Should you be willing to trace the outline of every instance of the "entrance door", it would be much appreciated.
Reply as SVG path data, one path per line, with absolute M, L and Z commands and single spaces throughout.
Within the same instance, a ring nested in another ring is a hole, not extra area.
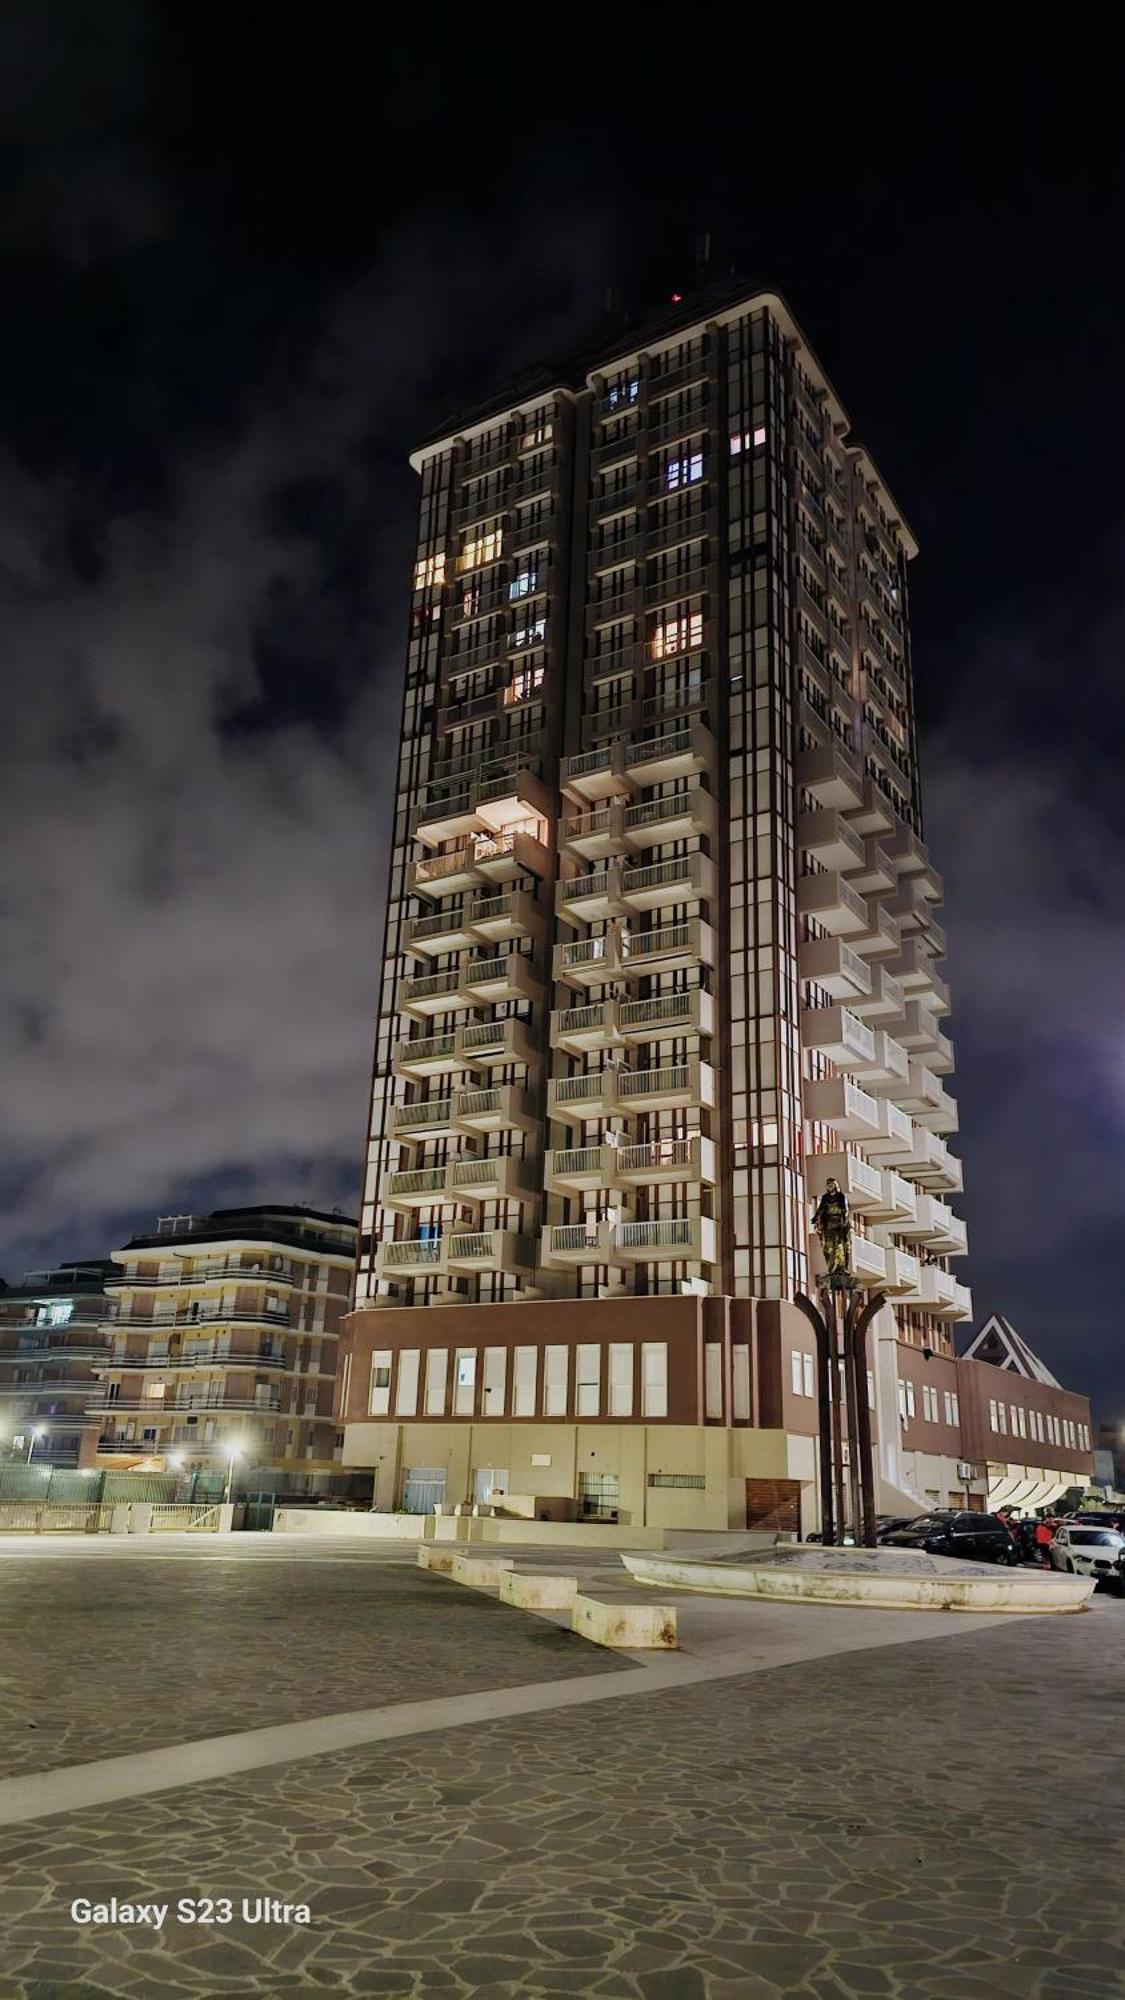
M 799 1510 L 800 1482 L 791 1480 L 746 1479 L 746 1527 L 783 1533 L 799 1533 Z
M 445 1467 L 422 1467 L 418 1468 L 407 1468 L 404 1476 L 403 1511 L 412 1514 L 428 1513 L 444 1501 L 447 1474 Z
M 508 1489 L 509 1482 L 507 1469 L 491 1467 L 479 1467 L 474 1471 L 473 1494 L 474 1503 L 480 1505 L 499 1504 Z

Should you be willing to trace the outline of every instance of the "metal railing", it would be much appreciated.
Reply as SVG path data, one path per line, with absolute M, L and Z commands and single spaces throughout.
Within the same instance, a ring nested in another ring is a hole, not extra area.
M 619 1023 L 622 1028 L 667 1022 L 688 1024 L 695 1002 L 693 991 L 684 991 L 622 1004 L 619 1011 Z
M 419 1193 L 444 1193 L 446 1174 L 445 1166 L 438 1166 L 392 1173 L 387 1179 L 387 1193 L 389 1198 Z
M 660 1220 L 626 1223 L 619 1226 L 618 1239 L 622 1248 L 692 1248 L 694 1224 L 691 1217 Z
M 601 1171 L 602 1151 L 599 1147 L 560 1150 L 553 1155 L 552 1171 L 557 1176 Z
M 618 1087 L 621 1098 L 628 1098 L 684 1091 L 690 1087 L 691 1079 L 690 1065 L 677 1065 L 665 1069 L 618 1072 Z
M 617 1157 L 618 1167 L 625 1172 L 637 1172 L 652 1168 L 671 1167 L 692 1168 L 695 1142 L 691 1138 L 653 1141 L 619 1149 Z
M 383 1245 L 384 1262 L 387 1267 L 403 1267 L 411 1265 L 436 1265 L 441 1259 L 442 1242 L 440 1238 L 402 1239 L 388 1242 Z
M 429 1101 L 393 1107 L 392 1128 L 395 1132 L 421 1126 L 434 1125 L 448 1122 L 452 1113 L 452 1097 L 446 1097 Z

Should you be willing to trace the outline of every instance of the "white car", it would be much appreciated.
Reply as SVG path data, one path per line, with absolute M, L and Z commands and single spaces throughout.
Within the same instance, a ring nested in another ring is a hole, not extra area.
M 1116 1567 L 1118 1560 L 1125 1552 L 1125 1534 L 1103 1526 L 1063 1525 L 1058 1529 L 1050 1546 L 1050 1560 L 1052 1567 L 1067 1572 L 1115 1580 L 1122 1574 Z

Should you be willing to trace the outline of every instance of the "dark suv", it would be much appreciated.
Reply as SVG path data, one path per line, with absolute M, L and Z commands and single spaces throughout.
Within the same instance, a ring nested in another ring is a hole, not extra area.
M 1004 1523 L 996 1515 L 952 1510 L 937 1510 L 879 1534 L 880 1545 L 890 1548 L 915 1549 L 960 1559 L 1014 1565 L 1021 1561 L 1021 1554 Z

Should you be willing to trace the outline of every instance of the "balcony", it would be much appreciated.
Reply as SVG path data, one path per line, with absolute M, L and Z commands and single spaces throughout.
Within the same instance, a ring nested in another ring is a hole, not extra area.
M 662 1139 L 636 1145 L 618 1145 L 609 1186 L 644 1187 L 663 1184 L 714 1185 L 717 1174 L 715 1145 L 711 1139 L 700 1133 L 689 1137 Z
M 950 1154 L 945 1141 L 935 1132 L 917 1124 L 913 1127 L 913 1143 L 909 1159 L 902 1164 L 913 1180 L 925 1187 L 938 1186 L 949 1192 L 960 1192 L 963 1187 L 963 1172 L 961 1162 Z
M 864 1140 L 867 1150 L 890 1166 L 905 1166 L 912 1156 L 914 1141 L 914 1130 L 911 1119 L 898 1105 L 885 1097 L 879 1098 L 871 1097 L 877 1108 L 878 1121 L 876 1130 Z
M 475 862 L 473 844 L 469 841 L 448 853 L 425 857 L 412 863 L 408 871 L 407 888 L 413 894 L 435 898 L 462 894 L 479 883 L 481 878 Z
M 832 999 L 845 1002 L 854 1013 L 861 1014 L 867 1010 L 860 1004 L 872 994 L 873 968 L 841 938 L 828 937 L 802 942 L 798 947 L 798 977 L 814 984 L 829 994 Z
M 847 873 L 863 866 L 864 858 L 864 841 L 837 809 L 823 808 L 798 814 L 796 834 L 798 847 L 814 856 L 825 870 Z
M 686 1063 L 633 1071 L 614 1064 L 579 1076 L 551 1079 L 548 1088 L 548 1116 L 575 1129 L 613 1114 L 633 1116 L 662 1109 L 714 1107 L 715 1100 L 714 1073 L 710 1065 L 693 1056 Z
M 954 1281 L 952 1308 L 948 1316 L 952 1319 L 961 1320 L 971 1320 L 973 1316 L 972 1294 L 970 1287 L 960 1282 Z
M 618 1225 L 615 1234 L 615 1246 L 618 1260 L 624 1264 L 667 1262 L 712 1265 L 717 1258 L 715 1221 L 707 1216 L 694 1216 L 629 1222 Z
M 483 942 L 499 943 L 510 942 L 523 938 L 541 939 L 544 934 L 547 921 L 547 907 L 525 889 L 512 889 L 477 899 L 470 906 L 469 916 L 475 938 Z
M 868 904 L 837 870 L 800 877 L 797 883 L 797 910 L 800 917 L 815 920 L 830 936 L 862 937 L 869 929 Z
M 920 1268 L 917 1258 L 908 1252 L 895 1247 L 888 1247 L 885 1252 L 885 1267 L 884 1288 L 890 1295 L 910 1294 L 910 1303 L 919 1295 L 920 1281 Z
M 908 1078 L 903 1089 L 898 1094 L 902 1106 L 916 1118 L 923 1119 L 925 1113 L 933 1113 L 938 1110 L 943 1093 L 939 1080 L 926 1066 L 916 1059 L 910 1059 Z
M 416 958 L 427 959 L 466 948 L 477 941 L 467 915 L 464 909 L 410 918 L 403 927 L 402 938 L 403 951 Z
M 868 967 L 870 986 L 866 993 L 849 1002 L 853 1012 L 868 1021 L 882 1022 L 894 1033 L 896 1017 L 902 1012 L 903 1002 L 902 989 L 886 970 L 885 962 L 860 959 Z
M 710 858 L 698 851 L 647 865 L 636 865 L 626 868 L 622 874 L 621 891 L 625 904 L 632 909 L 652 909 L 672 903 L 713 900 L 715 893 L 715 867 Z
M 820 806 L 847 812 L 859 808 L 863 800 L 863 778 L 856 766 L 833 744 L 799 751 L 796 761 L 795 778 L 797 786 L 812 796 Z
M 439 1237 L 405 1238 L 384 1241 L 376 1250 L 375 1271 L 377 1280 L 433 1276 L 444 1270 L 443 1253 L 443 1238 Z
M 631 742 L 625 750 L 625 771 L 637 784 L 649 786 L 694 776 L 714 765 L 716 751 L 714 736 L 703 724 L 695 723 L 653 737 Z
M 912 1183 L 891 1167 L 880 1172 L 881 1187 L 878 1200 L 871 1209 L 872 1219 L 891 1222 L 900 1233 L 909 1234 L 906 1224 L 915 1220 L 917 1205 L 917 1192 Z
M 920 936 L 916 935 L 903 941 L 897 955 L 889 960 L 886 969 L 899 983 L 909 1000 L 919 1000 L 932 1012 L 940 1014 L 950 1011 L 950 998 L 948 985 L 937 971 L 932 953 Z
M 401 1042 L 396 1049 L 392 1061 L 392 1072 L 396 1077 L 421 1078 L 437 1073 L 442 1073 L 461 1067 L 455 1051 L 455 1039 L 452 1033 L 422 1037 Z
M 883 1246 L 869 1241 L 853 1232 L 851 1240 L 851 1258 L 853 1271 L 858 1279 L 869 1285 L 882 1285 L 886 1275 L 886 1256 Z
M 549 1150 L 545 1157 L 545 1185 L 550 1191 L 566 1193 L 607 1189 L 615 1185 L 619 1149 L 606 1143 L 587 1147 Z
M 502 1084 L 491 1088 L 459 1090 L 453 1095 L 452 1112 L 454 1127 L 460 1131 L 481 1133 L 533 1129 L 537 1122 L 532 1096 L 521 1084 Z
M 627 845 L 624 834 L 625 806 L 615 801 L 585 813 L 566 817 L 559 823 L 558 836 L 560 850 L 589 859 L 602 859 L 623 854 Z
M 562 758 L 560 770 L 560 788 L 570 798 L 597 804 L 608 798 L 619 797 L 631 788 L 625 773 L 625 745 L 621 739 Z
M 803 1106 L 805 1119 L 810 1123 L 827 1125 L 841 1136 L 866 1142 L 879 1131 L 880 1111 L 885 1108 L 846 1075 L 803 1082 Z
M 531 874 L 542 880 L 552 867 L 552 858 L 548 850 L 534 833 L 526 828 L 513 827 L 503 832 L 477 836 L 473 844 L 474 862 L 480 877 L 489 882 L 509 882 L 524 874 Z
M 509 1199 L 520 1202 L 538 1200 L 538 1189 L 532 1184 L 535 1172 L 533 1163 L 511 1154 L 502 1155 L 464 1156 L 449 1163 L 445 1171 L 447 1199 L 462 1204 L 482 1204 L 489 1201 Z
M 413 1018 L 424 1019 L 436 1015 L 464 1009 L 473 1003 L 459 991 L 460 972 L 456 969 L 412 978 L 402 981 L 398 990 L 398 1006 L 400 1012 Z
M 852 939 L 853 945 L 857 952 L 869 958 L 884 960 L 893 958 L 901 949 L 901 935 L 897 920 L 877 901 L 868 901 L 867 906 L 869 920 L 867 928 L 863 934 Z
M 592 1218 L 588 1221 L 550 1226 L 544 1231 L 542 1239 L 542 1263 L 546 1269 L 563 1270 L 589 1265 L 610 1266 L 618 1263 L 614 1240 L 614 1226 L 609 1222 Z
M 625 907 L 622 894 L 622 868 L 615 862 L 601 868 L 560 879 L 556 886 L 556 913 L 559 918 L 574 924 L 592 923 L 605 920 L 621 914 Z
M 540 1051 L 526 1022 L 518 1018 L 510 1017 L 502 1020 L 471 1024 L 458 1028 L 455 1035 L 456 1066 L 473 1069 L 518 1063 L 530 1068 L 539 1064 Z
M 659 1040 L 662 1036 L 693 1033 L 709 1035 L 713 1033 L 713 996 L 697 988 L 657 996 L 643 1001 L 610 1000 L 580 1007 L 553 1010 L 551 1021 L 551 1045 L 575 1054 L 625 1043 Z
M 529 1277 L 535 1268 L 535 1248 L 531 1239 L 511 1229 L 496 1227 L 481 1231 L 453 1232 L 444 1238 L 447 1271 L 458 1274 L 478 1271 L 508 1274 L 523 1277 Z
M 889 1028 L 899 1042 L 915 1056 L 928 1058 L 943 1045 L 948 1046 L 947 1039 L 938 1028 L 935 1013 L 921 1000 L 916 998 L 904 1002 L 902 1013 L 893 1023 L 888 1023 Z
M 842 1069 L 854 1071 L 861 1069 L 868 1070 L 874 1067 L 876 1055 L 876 1038 L 872 1031 L 846 1007 L 836 1004 L 826 1007 L 802 1009 L 800 1020 L 802 1044 L 806 1049 L 815 1050 Z
M 872 837 L 861 842 L 861 859 L 848 870 L 849 878 L 857 890 L 866 897 L 886 894 L 894 888 L 896 879 L 893 867 L 882 846 Z
M 623 820 L 624 839 L 631 849 L 641 850 L 675 841 L 714 835 L 717 822 L 717 811 L 714 796 L 694 783 L 688 789 L 647 800 L 626 808 Z
M 476 785 L 474 796 L 479 819 L 486 829 L 502 835 L 522 821 L 552 819 L 555 808 L 555 796 L 528 762 L 499 775 L 488 777 Z
M 397 1141 L 410 1138 L 426 1139 L 447 1136 L 455 1129 L 452 1112 L 453 1100 L 449 1095 L 444 1097 L 395 1106 L 391 1110 L 391 1137 Z
M 938 1104 L 915 1113 L 918 1122 L 939 1133 L 956 1132 L 959 1125 L 959 1116 L 956 1102 L 948 1092 L 939 1087 Z M 934 1072 L 927 1072 L 932 1077 Z
M 483 823 L 477 814 L 472 791 L 466 787 L 455 793 L 423 803 L 416 810 L 413 830 L 416 838 L 428 846 L 435 847 L 446 841 L 481 829 Z
M 878 1216 L 882 1190 L 882 1176 L 879 1170 L 854 1154 L 840 1151 L 810 1155 L 806 1160 L 805 1169 L 806 1187 L 810 1197 L 819 1200 L 826 1190 L 828 1179 L 835 1179 L 846 1196 L 852 1211 Z
M 690 679 L 663 689 L 659 692 L 643 699 L 640 703 L 638 713 L 641 726 L 665 724 L 673 718 L 699 712 L 707 708 L 711 685 L 706 673 L 706 662 L 702 662 L 701 670 Z
M 945 1203 L 935 1196 L 923 1193 L 917 1197 L 917 1212 L 915 1225 L 910 1233 L 932 1250 L 941 1255 L 964 1255 L 967 1251 L 967 1229 L 963 1219 L 955 1216 Z
M 542 985 L 531 959 L 515 951 L 500 956 L 463 961 L 455 976 L 463 1005 L 494 1004 L 509 1001 L 524 1001 L 534 1004 L 542 998 Z
M 575 987 L 603 986 L 612 979 L 646 978 L 655 973 L 675 971 L 683 966 L 715 965 L 715 935 L 701 917 L 688 917 L 684 923 L 662 925 L 651 931 L 631 931 L 621 924 L 602 937 L 584 938 L 576 944 L 556 944 L 552 969 L 555 978 Z
M 408 1171 L 391 1173 L 386 1178 L 380 1191 L 382 1206 L 397 1211 L 408 1211 L 413 1209 L 440 1205 L 445 1199 L 447 1168 L 442 1165 Z
M 920 1304 L 939 1318 L 951 1318 L 960 1316 L 957 1310 L 957 1283 L 951 1274 L 938 1265 L 924 1263 L 920 1269 Z
M 873 1032 L 874 1051 L 870 1061 L 857 1067 L 867 1090 L 877 1096 L 888 1095 L 900 1103 L 902 1090 L 908 1083 L 910 1062 L 907 1053 L 885 1030 L 877 1029 Z

